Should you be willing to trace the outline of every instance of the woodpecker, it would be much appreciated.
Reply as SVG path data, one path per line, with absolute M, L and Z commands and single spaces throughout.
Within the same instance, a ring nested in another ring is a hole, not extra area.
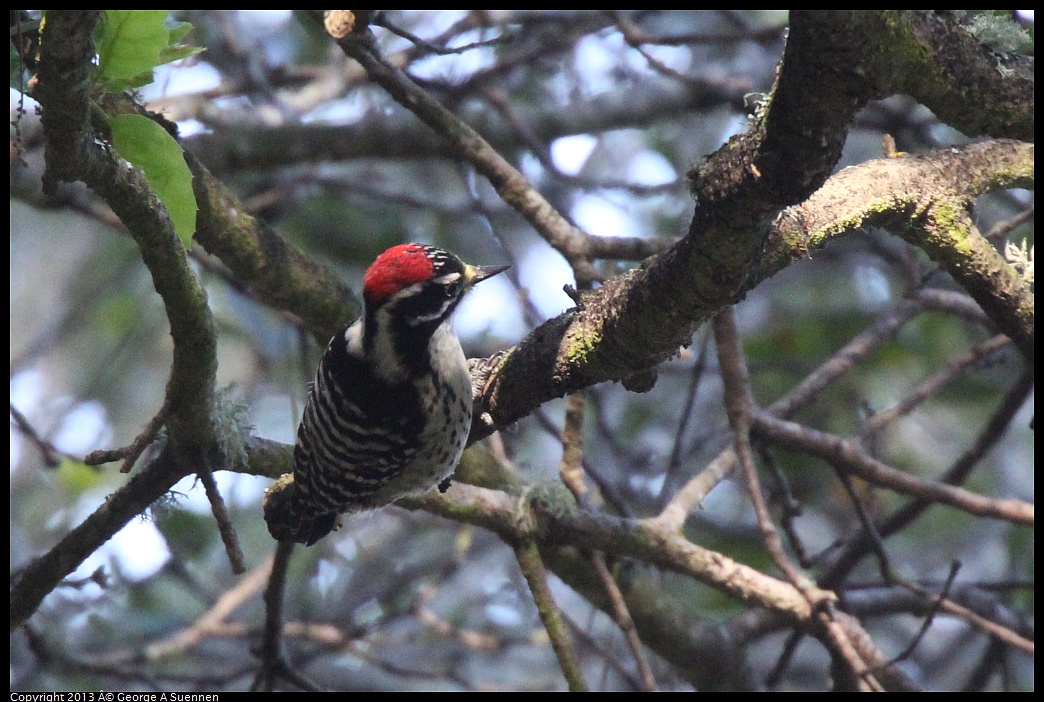
M 264 501 L 265 518 L 273 538 L 312 545 L 337 527 L 339 515 L 383 507 L 403 496 L 419 494 L 448 481 L 464 449 L 472 421 L 472 385 L 464 353 L 447 320 L 470 287 L 505 270 L 508 266 L 471 266 L 446 250 L 417 243 L 396 246 L 379 255 L 363 276 L 364 314 L 329 343 L 310 389 L 294 450 L 294 477 L 285 476 L 270 489 Z

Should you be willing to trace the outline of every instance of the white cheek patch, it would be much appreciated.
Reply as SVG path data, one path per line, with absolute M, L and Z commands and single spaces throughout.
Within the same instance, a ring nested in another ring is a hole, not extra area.
M 416 326 L 423 323 L 432 321 L 441 318 L 446 312 L 448 308 L 452 305 L 455 300 L 454 298 L 448 298 L 443 303 L 439 309 L 427 315 L 419 315 L 409 320 L 408 323 L 411 326 Z
M 356 357 L 361 358 L 364 354 L 362 337 L 363 335 L 363 319 L 360 317 L 357 321 L 347 328 L 344 334 L 344 338 L 348 353 Z
M 419 315 L 408 320 L 409 326 L 415 326 L 442 318 L 459 297 L 457 295 L 453 295 L 444 299 L 440 307 L 427 314 Z M 457 272 L 453 272 L 433 279 L 432 283 L 439 286 L 449 286 L 461 279 L 461 274 Z M 417 286 L 411 286 L 395 296 L 397 297 L 408 291 L 413 291 Z

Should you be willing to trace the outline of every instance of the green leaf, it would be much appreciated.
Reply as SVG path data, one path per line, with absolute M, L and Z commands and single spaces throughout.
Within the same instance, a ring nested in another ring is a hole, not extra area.
M 162 52 L 167 49 L 170 33 L 166 26 L 167 10 L 106 10 L 106 22 L 100 25 L 102 31 L 98 41 L 99 78 L 108 90 L 114 91 L 137 87 L 152 82 L 152 68 L 163 63 L 160 59 Z
M 169 27 L 168 46 L 174 46 L 183 39 L 192 30 L 192 24 L 185 22 L 172 22 Z M 196 47 L 197 52 L 204 50 L 200 47 Z
M 181 59 L 202 52 L 202 48 L 177 44 L 193 28 L 187 23 L 179 22 L 170 27 L 166 25 L 167 10 L 107 10 L 104 21 L 99 25 L 100 33 L 98 40 L 99 63 L 98 78 L 104 88 L 111 92 L 141 87 L 153 82 L 153 69 L 160 65 Z
M 192 175 L 184 159 L 181 148 L 173 137 L 158 124 L 147 118 L 139 115 L 118 115 L 108 117 L 114 147 L 118 154 L 144 173 L 146 178 L 170 216 L 177 234 L 185 247 L 190 247 L 195 228 L 197 206 L 192 186 Z
M 202 47 L 183 45 L 185 46 L 172 46 L 165 50 L 161 55 L 161 63 L 168 63 L 186 58 L 204 51 Z
M 175 22 L 169 29 L 168 45 L 161 53 L 160 59 L 161 63 L 168 63 L 182 59 L 203 52 L 205 48 L 188 45 L 179 45 L 179 43 L 193 28 L 191 24 L 184 22 Z

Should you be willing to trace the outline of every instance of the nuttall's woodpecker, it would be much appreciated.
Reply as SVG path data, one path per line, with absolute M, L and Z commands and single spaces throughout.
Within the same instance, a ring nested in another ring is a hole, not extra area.
M 273 538 L 312 545 L 336 528 L 339 514 L 382 507 L 403 496 L 422 493 L 445 481 L 452 474 L 466 445 L 472 419 L 472 385 L 464 353 L 447 320 L 470 287 L 505 270 L 507 266 L 471 266 L 445 250 L 417 243 L 395 246 L 382 253 L 366 271 L 363 283 L 364 315 L 329 342 L 309 393 L 294 450 L 293 480 L 285 476 L 266 495 L 263 512 Z

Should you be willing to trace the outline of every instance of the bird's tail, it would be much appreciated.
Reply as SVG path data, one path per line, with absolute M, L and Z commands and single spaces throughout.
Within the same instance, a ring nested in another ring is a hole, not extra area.
M 308 514 L 300 508 L 295 498 L 297 490 L 292 474 L 284 474 L 267 490 L 263 502 L 264 516 L 271 536 L 278 541 L 289 541 L 310 546 L 340 526 L 337 512 L 325 514 Z

